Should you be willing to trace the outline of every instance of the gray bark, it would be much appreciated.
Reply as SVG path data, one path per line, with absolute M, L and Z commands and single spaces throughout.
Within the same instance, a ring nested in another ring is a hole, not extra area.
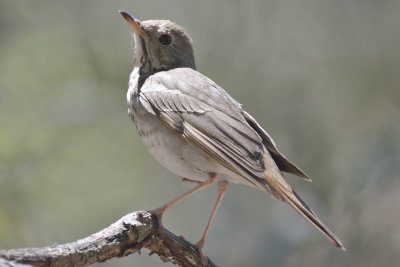
M 211 267 L 216 266 L 211 260 L 206 257 L 202 257 L 195 246 L 183 238 L 175 235 L 166 229 L 158 227 L 158 220 L 149 213 L 145 211 L 136 211 L 126 215 L 108 227 L 100 231 L 85 238 L 70 243 L 39 248 L 26 248 L 6 250 L 0 250 L 0 267 L 17 266 L 17 267 L 28 266 L 49 266 L 53 267 L 70 266 L 87 266 L 98 262 L 102 262 L 110 259 L 114 257 L 123 257 L 135 253 L 139 253 L 142 248 L 150 249 L 150 255 L 157 254 L 163 262 L 170 262 L 178 266 L 186 267 L 203 266 Z

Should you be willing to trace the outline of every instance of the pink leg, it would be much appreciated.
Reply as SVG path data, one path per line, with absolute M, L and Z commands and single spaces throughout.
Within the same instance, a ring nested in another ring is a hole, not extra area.
M 210 186 L 214 183 L 215 179 L 215 175 L 214 175 L 212 176 L 211 176 L 205 181 L 197 185 L 197 186 L 181 195 L 169 202 L 160 207 L 150 211 L 149 212 L 154 215 L 158 217 L 159 222 L 159 226 L 162 227 L 162 223 L 161 221 L 163 213 L 170 207 L 182 201 L 193 193 L 197 192 L 205 188 Z
M 196 246 L 199 250 L 202 255 L 202 250 L 204 246 L 205 240 L 207 237 L 209 230 L 209 228 L 214 219 L 215 216 L 218 208 L 227 190 L 228 185 L 228 181 L 219 181 L 218 184 L 219 188 L 218 189 L 218 195 L 216 201 L 212 210 L 211 215 L 201 238 L 197 243 Z

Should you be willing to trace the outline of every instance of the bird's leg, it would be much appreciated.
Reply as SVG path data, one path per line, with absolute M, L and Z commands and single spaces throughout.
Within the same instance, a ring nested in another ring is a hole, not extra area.
M 205 240 L 207 237 L 209 230 L 210 225 L 211 225 L 216 214 L 218 208 L 224 196 L 227 191 L 228 183 L 227 181 L 219 181 L 218 184 L 218 195 L 213 208 L 209 219 L 202 236 L 200 240 L 197 242 L 196 246 L 198 249 L 202 257 L 204 256 L 202 251 L 204 246 Z
M 162 216 L 165 211 L 170 207 L 182 201 L 192 194 L 193 193 L 200 191 L 205 188 L 211 186 L 214 182 L 216 178 L 215 179 L 215 174 L 209 176 L 209 178 L 205 181 L 199 184 L 190 190 L 184 193 L 176 198 L 172 200 L 160 207 L 149 211 L 150 213 L 158 218 L 158 221 L 159 227 L 162 227 Z

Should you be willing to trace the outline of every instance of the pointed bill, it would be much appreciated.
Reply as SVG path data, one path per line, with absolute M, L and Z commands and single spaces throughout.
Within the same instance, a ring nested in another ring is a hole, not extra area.
M 130 25 L 135 31 L 137 33 L 142 37 L 144 37 L 148 34 L 141 28 L 141 22 L 135 17 L 124 11 L 120 10 L 119 12 L 123 17 Z

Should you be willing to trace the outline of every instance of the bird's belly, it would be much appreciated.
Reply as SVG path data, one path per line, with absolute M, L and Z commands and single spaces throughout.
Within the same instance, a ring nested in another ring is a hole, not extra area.
M 204 181 L 209 177 L 210 173 L 218 173 L 221 166 L 207 156 L 205 153 L 194 147 L 183 139 L 183 137 L 173 132 L 160 123 L 158 119 L 149 114 L 140 114 L 140 116 L 134 114 L 134 118 L 137 129 L 142 140 L 154 158 L 158 160 L 166 169 L 183 178 L 198 181 Z

